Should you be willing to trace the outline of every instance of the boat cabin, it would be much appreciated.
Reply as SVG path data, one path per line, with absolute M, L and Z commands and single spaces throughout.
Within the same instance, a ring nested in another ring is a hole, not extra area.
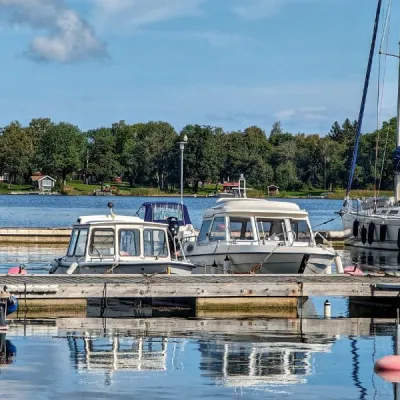
M 274 202 L 265 200 L 236 198 L 237 199 L 220 199 L 217 206 L 206 210 L 203 217 L 203 223 L 197 239 L 198 244 L 207 244 L 214 241 L 220 241 L 248 243 L 256 243 L 268 241 L 272 241 L 286 245 L 301 244 L 307 245 L 315 243 L 311 228 L 309 223 L 308 214 L 293 203 Z
M 137 217 L 127 216 L 103 216 L 98 216 L 80 217 L 77 222 L 73 227 L 66 257 L 77 261 L 87 262 L 98 261 L 129 262 L 140 260 L 146 260 L 171 259 L 171 248 L 169 239 L 168 226 L 164 224 L 147 222 Z

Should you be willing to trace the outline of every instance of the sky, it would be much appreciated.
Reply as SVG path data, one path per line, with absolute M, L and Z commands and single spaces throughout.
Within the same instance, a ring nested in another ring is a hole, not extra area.
M 77 125 L 83 130 L 109 125 L 120 120 L 132 123 L 162 120 L 170 122 L 178 131 L 185 125 L 194 123 L 219 126 L 230 132 L 256 124 L 268 132 L 275 121 L 281 121 L 284 131 L 326 134 L 335 120 L 357 119 L 372 32 L 377 0 L 0 0 L 0 127 L 15 119 L 26 125 L 32 118 L 49 117 L 56 121 L 67 121 Z M 383 120 L 396 115 L 397 60 L 381 57 L 381 73 L 386 70 L 381 113 L 377 113 L 378 56 L 375 58 L 363 129 L 370 132 Z M 387 51 L 397 54 L 400 22 L 400 3 L 394 0 Z M 390 0 L 383 0 L 385 9 Z

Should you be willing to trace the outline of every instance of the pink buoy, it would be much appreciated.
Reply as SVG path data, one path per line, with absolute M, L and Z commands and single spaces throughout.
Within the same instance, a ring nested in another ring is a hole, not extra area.
M 7 275 L 26 275 L 27 273 L 23 266 L 16 266 L 11 268 L 10 268 L 7 273 Z
M 344 273 L 349 275 L 356 276 L 364 275 L 363 271 L 356 266 L 348 266 L 344 268 Z
M 375 363 L 374 370 L 377 374 L 385 380 L 389 382 L 400 382 L 400 356 L 394 355 L 390 355 L 382 358 Z

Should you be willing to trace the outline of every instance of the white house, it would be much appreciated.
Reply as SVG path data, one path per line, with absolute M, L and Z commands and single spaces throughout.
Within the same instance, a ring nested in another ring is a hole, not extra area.
M 51 191 L 54 187 L 56 180 L 48 175 L 38 176 L 35 175 L 31 177 L 32 183 L 32 185 L 36 190 L 37 188 L 40 192 Z

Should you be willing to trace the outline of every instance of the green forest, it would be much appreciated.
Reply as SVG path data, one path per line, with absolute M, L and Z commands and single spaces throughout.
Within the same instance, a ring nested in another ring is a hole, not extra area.
M 197 193 L 203 182 L 214 183 L 237 180 L 240 174 L 244 174 L 249 186 L 264 192 L 268 185 L 275 184 L 282 190 L 304 190 L 321 189 L 327 191 L 346 188 L 355 138 L 356 122 L 346 119 L 343 123 L 335 122 L 329 132 L 323 132 L 319 135 L 315 134 L 285 132 L 280 122 L 275 122 L 269 131 L 257 126 L 251 126 L 241 131 L 225 131 L 219 127 L 196 125 L 187 125 L 178 133 L 171 124 L 162 121 L 134 124 L 130 125 L 121 120 L 110 127 L 103 127 L 83 132 L 75 125 L 65 122 L 56 123 L 47 118 L 32 119 L 27 127 L 15 121 L 0 129 L 0 175 L 7 173 L 11 184 L 28 183 L 31 175 L 38 171 L 56 178 L 59 186 L 68 185 L 69 181 L 89 177 L 97 183 L 111 182 L 119 176 L 127 187 L 150 187 L 172 192 L 178 190 L 180 179 L 180 156 L 179 143 L 186 134 L 188 139 L 184 154 L 184 175 L 185 185 L 193 193 Z M 362 134 L 353 188 L 358 189 L 373 189 L 375 182 L 382 190 L 393 188 L 393 168 L 392 155 L 395 148 L 396 119 L 392 118 L 377 131 Z

